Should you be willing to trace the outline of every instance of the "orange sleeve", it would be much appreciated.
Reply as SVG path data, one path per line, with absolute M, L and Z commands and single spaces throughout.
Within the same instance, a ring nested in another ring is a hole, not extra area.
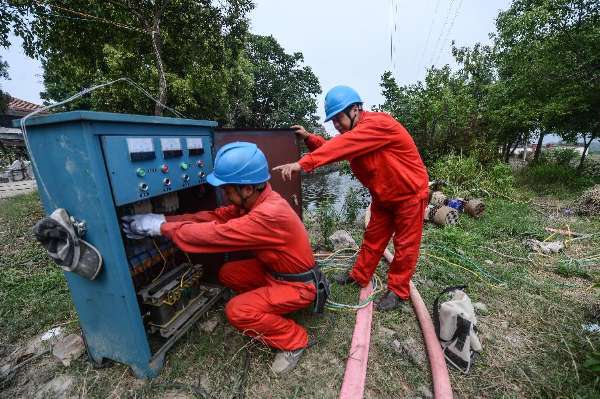
M 216 253 L 245 250 L 256 250 L 279 247 L 286 243 L 281 234 L 277 232 L 277 222 L 269 223 L 269 217 L 262 215 L 247 214 L 220 224 L 215 221 L 200 223 L 196 223 L 188 221 L 180 222 L 166 222 L 161 225 L 161 235 L 171 239 L 182 251 L 193 253 Z
M 193 222 L 208 222 L 215 221 L 219 223 L 224 223 L 233 218 L 240 217 L 240 208 L 234 205 L 228 205 L 230 206 L 220 207 L 212 211 L 202 211 L 190 214 L 174 215 L 165 217 L 166 222 L 182 222 L 186 221 Z
M 376 150 L 390 143 L 394 137 L 392 130 L 378 123 L 364 123 L 345 133 L 336 136 L 325 142 L 319 147 L 310 153 L 303 156 L 299 161 L 299 163 L 304 171 L 309 172 L 321 166 L 342 160 L 349 160 L 353 158 Z
M 311 152 L 315 150 L 324 144 L 326 141 L 324 138 L 315 134 L 311 134 L 304 140 L 306 145 Z

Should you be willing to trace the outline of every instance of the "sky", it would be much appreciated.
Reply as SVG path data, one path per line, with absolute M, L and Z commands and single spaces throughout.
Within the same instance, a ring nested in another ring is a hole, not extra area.
M 458 46 L 471 46 L 478 42 L 489 42 L 489 33 L 494 31 L 495 19 L 499 11 L 508 8 L 511 0 L 375 0 L 368 2 L 353 0 L 305 0 L 301 1 L 255 0 L 256 6 L 250 15 L 251 29 L 256 34 L 273 35 L 288 52 L 302 52 L 305 58 L 305 64 L 311 67 L 321 83 L 323 94 L 319 96 L 319 117 L 323 118 L 323 101 L 326 91 L 335 85 L 342 84 L 351 86 L 359 92 L 367 108 L 382 103 L 383 99 L 379 85 L 382 74 L 389 69 L 400 84 L 413 83 L 424 78 L 427 67 L 432 65 L 441 66 L 447 63 L 454 65 L 451 53 L 451 40 L 455 41 Z M 39 94 L 43 89 L 41 65 L 25 56 L 18 39 L 13 37 L 13 46 L 7 50 L 1 48 L 0 55 L 9 65 L 10 80 L 0 80 L 0 86 L 13 96 L 39 104 L 41 100 Z

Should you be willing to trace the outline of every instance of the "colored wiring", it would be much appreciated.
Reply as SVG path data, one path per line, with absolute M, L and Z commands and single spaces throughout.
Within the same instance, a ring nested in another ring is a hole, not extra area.
M 160 255 L 163 261 L 163 266 L 160 272 L 152 281 L 153 282 L 157 281 L 162 275 L 163 274 L 165 270 L 167 265 L 167 261 L 165 257 L 161 251 L 159 247 L 154 239 L 152 239 L 154 246 Z
M 321 268 L 322 272 L 326 274 L 334 272 L 348 272 L 350 268 L 348 264 L 350 260 L 354 260 L 358 252 L 357 248 L 343 248 L 328 255 L 325 259 L 318 261 Z M 383 284 L 381 278 L 375 273 L 372 280 L 373 286 L 373 290 L 367 299 L 356 304 L 348 304 L 334 301 L 329 297 L 325 305 L 327 309 L 335 311 L 355 311 L 363 308 L 369 305 L 383 289 Z M 351 255 L 343 255 L 344 252 L 351 252 Z

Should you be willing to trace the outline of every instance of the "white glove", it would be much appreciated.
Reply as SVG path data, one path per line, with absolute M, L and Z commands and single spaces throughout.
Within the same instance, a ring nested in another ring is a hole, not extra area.
M 134 215 L 128 216 L 124 216 L 121 218 L 123 222 L 122 226 L 125 233 L 128 238 L 137 239 L 141 239 L 150 236 L 161 236 L 160 227 L 166 221 L 163 214 L 157 214 L 149 213 L 147 214 Z

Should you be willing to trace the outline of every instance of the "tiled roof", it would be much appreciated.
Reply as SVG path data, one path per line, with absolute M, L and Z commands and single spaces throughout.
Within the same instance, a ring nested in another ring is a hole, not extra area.
M 25 115 L 38 109 L 42 108 L 42 106 L 23 100 L 11 96 L 8 104 L 7 113 L 15 115 Z

